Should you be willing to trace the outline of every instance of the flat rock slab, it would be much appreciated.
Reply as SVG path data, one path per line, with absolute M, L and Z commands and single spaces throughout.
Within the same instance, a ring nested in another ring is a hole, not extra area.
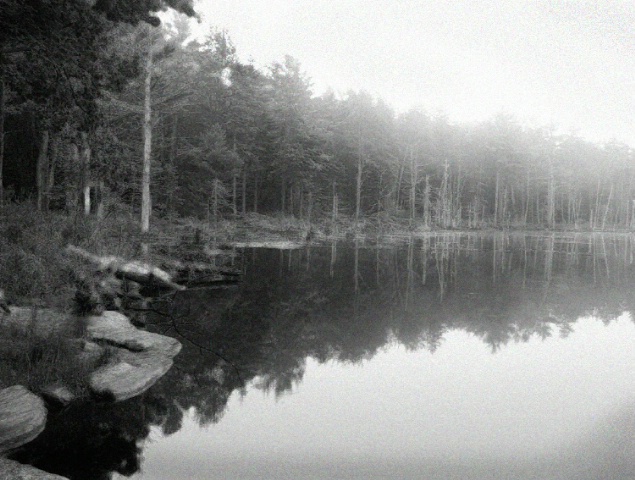
M 173 357 L 180 352 L 182 345 L 176 339 L 169 337 L 136 329 L 125 315 L 115 311 L 106 311 L 102 315 L 96 316 L 91 316 L 86 319 L 86 332 L 89 339 L 96 342 L 104 342 L 122 348 L 138 352 L 150 350 L 155 350 L 169 357 Z
M 306 243 L 290 241 L 248 241 L 246 242 L 237 242 L 233 243 L 233 247 L 238 248 L 251 248 L 268 249 L 287 250 L 298 249 L 306 247 L 308 245 Z
M 27 443 L 37 437 L 44 429 L 46 423 L 47 413 L 43 400 L 21 385 L 17 385 L 0 390 L 0 453 L 7 451 Z
M 46 472 L 45 472 L 29 465 L 25 465 L 5 458 L 0 458 L 0 480 L 68 480 L 68 478 Z
M 103 396 L 112 397 L 114 401 L 122 401 L 133 397 L 139 395 L 147 390 L 171 368 L 173 362 L 170 358 L 163 356 L 158 356 L 146 365 L 136 365 L 123 361 L 106 365 L 98 369 L 91 375 L 90 384 L 92 391 L 99 396 Z
M 90 388 L 97 396 L 110 397 L 115 401 L 122 401 L 140 394 L 148 389 L 170 369 L 173 363 L 172 359 L 181 349 L 182 345 L 176 339 L 153 333 L 140 330 L 133 326 L 128 318 L 119 312 L 107 311 L 101 315 L 87 318 L 86 333 L 92 341 L 105 343 L 117 347 L 110 362 L 94 371 L 90 378 Z

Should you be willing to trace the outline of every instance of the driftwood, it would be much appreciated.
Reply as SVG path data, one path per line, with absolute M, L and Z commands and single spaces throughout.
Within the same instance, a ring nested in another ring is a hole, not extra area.
M 305 248 L 308 244 L 305 242 L 289 241 L 287 240 L 277 241 L 257 241 L 237 242 L 232 245 L 237 249 L 258 248 L 266 249 L 287 250 L 291 250 Z
M 144 262 L 136 261 L 129 261 L 119 257 L 113 256 L 101 256 L 95 255 L 81 248 L 72 245 L 68 245 L 65 250 L 69 254 L 77 256 L 92 263 L 100 270 L 113 272 L 115 276 L 136 282 L 146 287 L 161 288 L 175 290 L 184 290 L 186 287 L 175 282 L 170 274 L 164 270 Z
M 162 267 L 174 272 L 173 279 L 178 283 L 187 285 L 188 287 L 199 286 L 211 286 L 233 284 L 240 282 L 241 272 L 233 269 L 220 267 L 203 262 L 183 262 L 179 260 L 165 259 L 162 263 Z

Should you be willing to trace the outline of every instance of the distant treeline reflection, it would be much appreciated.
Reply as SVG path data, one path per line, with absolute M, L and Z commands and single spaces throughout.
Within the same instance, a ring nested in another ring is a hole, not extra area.
M 307 357 L 323 361 L 358 362 L 372 357 L 387 344 L 395 341 L 411 349 L 438 350 L 447 331 L 460 329 L 481 338 L 495 352 L 509 343 L 569 334 L 580 316 L 594 315 L 607 323 L 635 307 L 633 292 L 635 288 L 635 236 L 590 234 L 461 234 L 457 233 L 413 238 L 395 238 L 378 242 L 342 242 L 296 250 L 245 250 L 235 262 L 245 272 L 245 281 L 238 289 L 194 291 L 179 295 L 156 307 L 154 330 L 177 335 L 185 346 L 174 367 L 163 380 L 141 398 L 131 402 L 126 411 L 136 418 L 123 420 L 123 415 L 98 415 L 104 440 L 125 439 L 116 443 L 121 452 L 120 473 L 129 474 L 139 466 L 137 442 L 148 435 L 150 425 L 159 426 L 166 435 L 180 430 L 185 411 L 192 408 L 202 426 L 219 421 L 233 391 L 246 392 L 248 384 L 282 395 L 302 380 Z M 50 449 L 55 433 L 43 436 L 42 446 L 20 454 L 47 466 L 42 452 Z M 86 476 L 86 469 L 62 472 L 71 478 L 104 478 L 116 463 L 108 456 L 100 475 Z M 71 408 L 62 424 L 86 423 L 87 407 L 74 414 Z M 71 434 L 65 431 L 65 445 L 72 445 Z M 77 441 L 86 444 L 85 434 L 78 434 Z
M 456 233 L 378 243 L 357 241 L 296 250 L 246 250 L 240 261 L 245 273 L 245 283 L 239 291 L 202 292 L 179 297 L 170 306 L 170 319 L 159 323 L 170 333 L 172 321 L 192 342 L 187 344 L 168 380 L 161 383 L 166 395 L 175 395 L 182 410 L 194 406 L 203 425 L 219 420 L 230 393 L 251 383 L 280 395 L 302 380 L 306 358 L 311 357 L 321 362 L 332 360 L 354 363 L 371 357 L 390 342 L 398 342 L 411 349 L 423 348 L 433 351 L 441 346 L 445 332 L 460 329 L 480 337 L 495 352 L 511 341 L 526 341 L 533 337 L 566 336 L 580 316 L 595 315 L 607 323 L 635 307 L 632 293 L 635 286 L 634 235 L 531 235 L 521 234 L 469 235 Z

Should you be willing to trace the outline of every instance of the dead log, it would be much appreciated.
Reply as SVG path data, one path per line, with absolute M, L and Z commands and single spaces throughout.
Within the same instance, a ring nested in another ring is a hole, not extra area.
M 179 283 L 187 285 L 188 287 L 205 285 L 208 286 L 234 284 L 240 281 L 241 272 L 237 270 L 226 268 L 203 262 L 183 262 L 179 260 L 169 259 L 165 259 L 161 265 L 167 270 L 173 272 L 173 280 Z
M 174 290 L 184 290 L 186 287 L 175 282 L 170 274 L 164 270 L 147 263 L 139 261 L 129 261 L 119 257 L 113 256 L 101 256 L 95 255 L 81 248 L 69 244 L 66 248 L 67 253 L 83 259 L 95 265 L 99 270 L 112 272 L 117 277 L 136 282 L 146 287 L 155 288 L 160 288 Z

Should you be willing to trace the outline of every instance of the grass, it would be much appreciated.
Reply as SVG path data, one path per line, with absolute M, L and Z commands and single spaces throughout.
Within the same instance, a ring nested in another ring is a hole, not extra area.
M 128 219 L 110 219 L 103 221 L 78 215 L 38 212 L 31 204 L 9 205 L 0 210 L 0 287 L 4 289 L 9 301 L 19 306 L 47 307 L 66 312 L 72 318 L 75 290 L 74 282 L 79 273 L 87 273 L 88 267 L 79 260 L 64 254 L 64 247 L 69 244 L 75 244 L 96 253 L 106 253 L 133 257 L 138 228 Z M 76 361 L 79 350 L 77 339 L 83 335 L 69 322 L 68 328 L 44 338 L 27 326 L 17 327 L 3 323 L 0 316 L 0 388 L 20 383 L 37 392 L 49 384 L 62 383 L 78 395 L 86 394 L 86 380 L 88 372 L 104 359 L 93 359 L 90 364 Z M 107 349 L 102 356 L 108 356 Z
M 68 337 L 64 335 L 44 338 L 32 332 L 16 329 L 9 326 L 5 326 L 0 329 L 1 338 L 0 345 L 0 383 L 4 387 L 17 384 L 23 385 L 34 391 L 39 391 L 48 385 L 56 383 L 61 383 L 69 388 L 75 394 L 81 396 L 86 393 L 86 380 L 90 369 L 89 365 L 76 360 L 78 346 Z

